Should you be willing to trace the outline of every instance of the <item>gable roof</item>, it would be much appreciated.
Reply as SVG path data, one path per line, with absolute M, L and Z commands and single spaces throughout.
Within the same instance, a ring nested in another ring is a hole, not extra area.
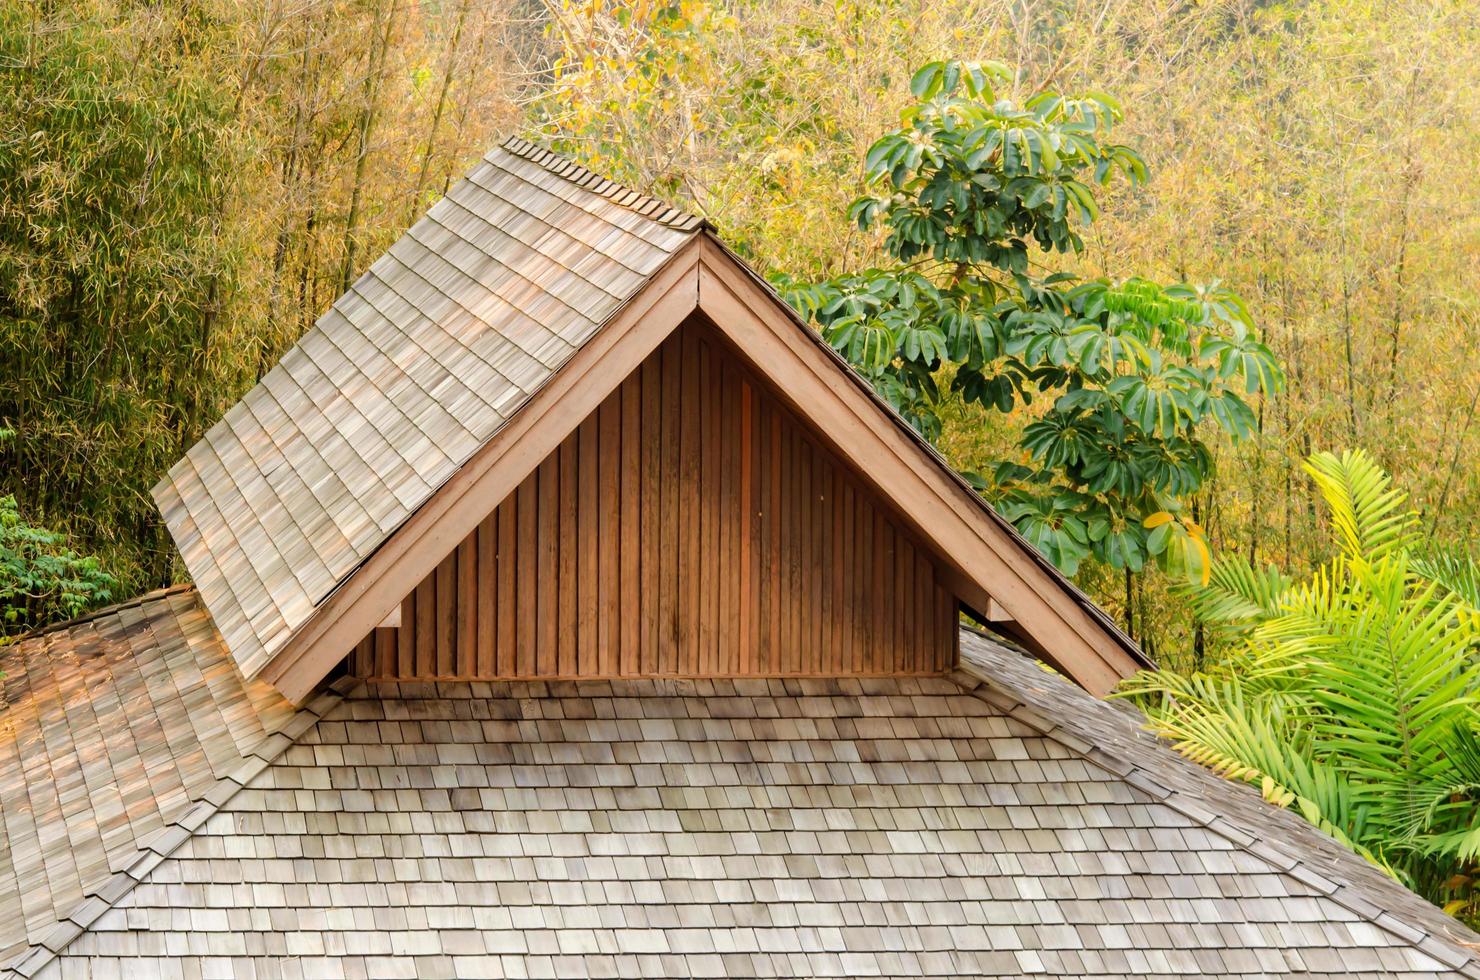
M 293 708 L 268 684 L 244 682 L 192 588 L 156 592 L 0 647 L 0 915 L 0 961 L 17 948 L 40 940 L 89 895 L 137 857 L 139 841 L 162 829 L 241 764 L 253 747 L 294 716 Z
M 959 572 L 961 597 L 981 612 L 1000 611 L 1004 627 L 1091 690 L 1102 692 L 1146 662 L 1136 645 L 987 506 L 777 295 L 695 219 L 518 140 L 510 140 L 488 156 L 375 264 L 257 386 L 196 444 L 153 491 L 168 526 L 232 655 L 248 678 L 262 675 L 297 701 L 403 597 L 406 581 L 418 581 L 682 320 L 698 311 L 708 316 L 910 517 Z
M 618 186 L 524 141 L 513 138 L 491 152 L 371 267 L 257 385 L 193 446 L 152 492 L 225 642 L 246 675 L 254 677 L 335 588 L 517 411 L 623 303 L 632 297 L 701 227 L 700 220 Z
M 832 975 L 1145 976 L 1480 977 L 1474 935 L 1293 815 L 1191 763 L 1139 729 L 1135 713 L 1103 703 L 990 638 L 963 631 L 963 668 L 952 677 L 395 684 L 325 695 L 199 815 L 179 822 L 120 882 L 14 963 L 23 976 L 208 973 L 230 961 L 232 973 L 276 972 L 285 956 L 312 975 L 470 975 L 815 976 Z

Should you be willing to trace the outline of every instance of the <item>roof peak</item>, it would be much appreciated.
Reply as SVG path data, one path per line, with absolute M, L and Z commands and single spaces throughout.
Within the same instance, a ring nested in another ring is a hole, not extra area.
M 516 136 L 509 136 L 500 146 L 504 150 L 538 165 L 553 174 L 667 227 L 682 231 L 716 230 L 708 220 L 692 214 L 650 195 L 639 192 L 579 165 L 569 158 L 537 144 Z

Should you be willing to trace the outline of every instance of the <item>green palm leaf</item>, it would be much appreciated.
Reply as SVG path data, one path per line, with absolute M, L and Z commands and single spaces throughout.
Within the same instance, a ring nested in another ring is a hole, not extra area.
M 1330 520 L 1345 554 L 1350 558 L 1377 559 L 1413 544 L 1417 518 L 1411 510 L 1405 508 L 1408 495 L 1391 487 L 1391 478 L 1363 450 L 1348 450 L 1338 456 L 1328 452 L 1315 453 L 1304 466 L 1317 485 L 1330 510 Z
M 1283 596 L 1292 584 L 1290 579 L 1273 564 L 1257 571 L 1243 555 L 1232 554 L 1215 561 L 1207 585 L 1192 583 L 1180 587 L 1176 590 L 1188 600 L 1194 616 L 1200 621 L 1232 636 L 1244 634 L 1260 623 L 1278 614 Z
M 1470 550 L 1453 549 L 1434 551 L 1414 561 L 1415 571 L 1461 601 L 1468 608 L 1470 615 L 1480 616 L 1480 562 Z
M 1121 688 L 1146 711 L 1148 726 L 1189 757 L 1228 777 L 1257 783 L 1268 800 L 1288 808 L 1442 904 L 1471 877 L 1457 873 L 1480 861 L 1480 631 L 1480 568 L 1470 554 L 1438 553 L 1415 559 L 1417 519 L 1385 473 L 1365 453 L 1317 454 L 1306 465 L 1329 508 L 1336 555 L 1303 582 L 1293 583 L 1275 568 L 1257 572 L 1245 559 L 1219 561 L 1206 588 L 1183 590 L 1201 619 L 1239 640 L 1223 658 L 1201 673 L 1144 672 Z M 1463 893 L 1449 908 L 1471 908 Z

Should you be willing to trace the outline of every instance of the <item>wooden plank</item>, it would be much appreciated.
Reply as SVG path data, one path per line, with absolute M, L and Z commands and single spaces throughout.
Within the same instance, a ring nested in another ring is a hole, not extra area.
M 662 452 L 662 370 L 661 355 L 649 359 L 642 367 L 641 390 L 642 411 L 641 422 L 643 477 L 640 490 L 641 504 L 640 538 L 641 546 L 641 627 L 639 644 L 638 673 L 649 675 L 657 674 L 660 643 L 660 615 L 659 596 L 661 579 L 659 565 L 662 549 L 660 535 Z
M 477 616 L 477 545 L 476 532 L 457 547 L 456 590 L 457 629 L 455 647 L 455 661 L 451 672 L 458 676 L 473 676 L 476 672 Z
M 661 463 L 659 489 L 661 500 L 659 508 L 659 579 L 658 612 L 659 619 L 657 672 L 664 675 L 676 673 L 677 664 L 678 626 L 679 563 L 673 559 L 679 554 L 680 498 L 681 488 L 680 424 L 683 407 L 681 401 L 682 350 L 676 335 L 665 342 L 661 351 Z
M 787 420 L 791 425 L 788 447 L 791 463 L 792 490 L 788 499 L 789 522 L 792 540 L 789 567 L 789 592 L 791 596 L 791 607 L 788 664 L 790 669 L 806 672 L 809 654 L 806 641 L 811 600 L 808 588 L 807 558 L 810 545 L 808 530 L 808 504 L 810 489 L 806 464 L 805 440 L 788 412 Z
M 676 574 L 678 623 L 676 659 L 673 668 L 675 673 L 701 673 L 702 652 L 699 643 L 699 621 L 702 614 L 701 595 L 701 542 L 702 524 L 700 486 L 702 461 L 700 391 L 700 350 L 693 325 L 685 325 L 677 334 L 680 352 L 679 439 L 680 477 L 678 519 L 679 548 Z
M 818 547 L 815 476 L 815 453 L 809 441 L 801 437 L 797 440 L 799 447 L 799 475 L 801 492 L 797 503 L 801 528 L 802 554 L 799 565 L 800 581 L 800 603 L 799 666 L 806 673 L 816 674 L 821 672 L 820 651 L 817 641 L 817 626 L 821 609 L 820 591 L 817 587 L 818 567 Z
M 741 428 L 734 372 L 725 369 L 724 361 L 718 361 L 716 392 L 718 397 L 715 423 L 718 434 L 719 473 L 717 490 L 719 497 L 717 516 L 719 566 L 718 570 L 717 673 L 730 674 L 738 672 L 739 624 L 736 599 L 740 573 L 736 529 L 743 518 L 739 489 L 739 469 Z
M 769 404 L 767 415 L 767 524 L 768 538 L 766 551 L 768 563 L 764 580 L 769 606 L 769 614 L 765 629 L 767 656 L 764 669 L 770 672 L 780 670 L 784 661 L 785 639 L 785 603 L 784 586 L 787 570 L 784 529 L 786 514 L 782 504 L 785 478 L 785 456 L 782 435 L 782 421 L 779 408 Z
M 396 675 L 402 677 L 411 677 L 415 675 L 416 607 L 416 591 L 414 590 L 401 602 L 402 624 L 397 633 L 397 652 Z
M 861 487 L 855 487 L 854 502 L 854 545 L 853 562 L 850 566 L 853 589 L 851 600 L 850 618 L 856 625 L 857 633 L 850 656 L 849 671 L 861 673 L 869 662 L 875 641 L 874 611 L 871 602 L 871 574 L 873 550 L 873 529 L 872 512 L 866 496 Z
M 577 647 L 574 670 L 577 675 L 592 676 L 598 673 L 598 645 L 600 638 L 598 630 L 598 566 L 601 545 L 598 491 L 601 487 L 598 448 L 599 411 L 585 420 L 577 430 L 576 481 L 577 511 L 576 532 L 573 537 L 562 542 L 562 548 L 576 548 L 576 586 L 577 604 L 576 633 Z
M 639 373 L 627 379 L 621 387 L 622 443 L 621 482 L 620 580 L 621 640 L 618 660 L 623 674 L 636 674 L 640 669 L 640 650 L 645 638 L 643 611 L 642 519 L 644 511 L 641 491 L 643 466 L 642 399 L 641 381 L 646 371 L 645 365 Z
M 496 560 L 497 570 L 497 627 L 496 676 L 515 677 L 518 672 L 517 631 L 519 604 L 517 589 L 519 524 L 517 504 L 519 495 L 517 490 L 500 504 L 496 512 L 498 531 Z
M 434 676 L 447 677 L 455 674 L 455 648 L 457 640 L 457 621 L 456 558 L 454 553 L 445 558 L 437 568 L 435 579 L 435 663 L 433 670 Z
M 810 640 L 813 651 L 813 670 L 819 674 L 835 674 L 838 670 L 827 655 L 827 621 L 832 614 L 832 593 L 827 575 L 827 561 L 832 553 L 832 541 L 827 531 L 832 530 L 832 516 L 827 509 L 833 503 L 826 485 L 832 475 L 832 467 L 817 447 L 808 444 L 808 457 L 813 467 L 811 506 L 811 518 L 813 525 L 811 560 L 808 564 L 809 589 L 813 595 L 813 627 Z
M 477 626 L 474 671 L 477 676 L 486 677 L 496 676 L 497 594 L 496 554 L 497 550 L 497 510 L 480 523 L 477 531 L 476 593 Z
M 541 609 L 540 598 L 539 526 L 540 498 L 538 480 L 532 479 L 519 484 L 517 503 L 518 534 L 516 551 L 517 557 L 516 595 L 517 599 L 516 628 L 516 676 L 532 676 L 538 671 L 538 626 Z
M 554 549 L 558 578 L 558 590 L 556 599 L 558 634 L 556 638 L 557 672 L 560 676 L 572 676 L 577 673 L 578 663 L 581 598 L 579 592 L 579 567 L 582 548 L 579 518 L 579 434 L 578 430 L 561 444 L 558 454 L 558 523 L 555 539 L 549 546 Z
M 844 652 L 847 647 L 849 634 L 845 606 L 845 596 L 849 565 L 846 556 L 850 545 L 851 517 L 849 510 L 853 504 L 846 477 L 834 467 L 832 485 L 833 498 L 832 505 L 832 564 L 829 570 L 831 599 L 829 626 L 831 633 L 829 644 L 829 666 L 834 672 L 841 673 L 844 669 Z
M 395 676 L 395 667 L 399 628 L 378 628 L 373 631 L 376 638 L 376 651 L 374 676 L 385 678 Z
M 894 531 L 895 571 L 891 585 L 891 593 L 895 598 L 895 641 L 896 651 L 890 664 L 881 665 L 881 669 L 899 669 L 917 672 L 921 669 L 916 657 L 919 646 L 913 631 L 914 623 L 913 613 L 916 605 L 916 592 L 914 579 L 915 557 L 910 541 L 896 527 Z
M 898 599 L 892 595 L 891 584 L 894 562 L 894 541 L 883 508 L 873 507 L 872 511 L 873 525 L 873 551 L 871 605 L 874 614 L 875 630 L 874 642 L 868 670 L 872 672 L 879 670 L 895 656 L 895 613 Z
M 536 621 L 533 625 L 536 634 L 537 670 L 540 676 L 553 676 L 558 668 L 560 622 L 559 617 L 559 557 L 560 471 L 558 454 L 553 454 L 538 466 L 537 515 L 537 560 L 535 586 L 537 597 Z
M 735 550 L 740 576 L 740 587 L 736 596 L 737 646 L 738 673 L 749 674 L 754 666 L 758 608 L 754 572 L 756 528 L 755 455 L 754 445 L 755 427 L 753 396 L 749 382 L 742 380 L 739 385 L 740 421 L 741 433 L 738 466 L 739 511 L 735 528 Z
M 930 622 L 934 614 L 933 596 L 930 591 L 933 579 L 931 568 L 923 550 L 917 542 L 910 541 L 912 581 L 912 594 L 905 621 L 913 669 L 918 673 L 929 672 L 933 653 L 930 634 Z
M 623 501 L 621 482 L 622 447 L 621 437 L 622 401 L 620 391 L 608 397 L 600 409 L 596 450 L 598 457 L 599 480 L 594 481 L 599 511 L 597 585 L 597 673 L 602 676 L 612 676 L 618 667 L 623 617 L 620 592 L 621 572 L 621 510 Z
M 723 503 L 723 490 L 719 481 L 719 460 L 721 441 L 718 424 L 721 392 L 719 382 L 720 374 L 713 345 L 707 342 L 701 346 L 699 391 L 700 397 L 701 470 L 698 498 L 700 509 L 700 559 L 699 567 L 701 608 L 699 614 L 700 672 L 711 676 L 718 673 L 719 582 L 717 574 L 720 568 L 719 529 Z
M 412 676 L 417 677 L 433 676 L 436 668 L 436 628 L 435 571 L 416 587 L 416 647 L 415 664 Z

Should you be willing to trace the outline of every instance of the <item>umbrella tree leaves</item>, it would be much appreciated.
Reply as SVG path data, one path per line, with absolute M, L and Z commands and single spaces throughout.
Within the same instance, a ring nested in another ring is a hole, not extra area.
M 1212 431 L 1247 439 L 1259 426 L 1251 401 L 1279 389 L 1283 374 L 1238 296 L 1220 285 L 1161 284 L 1142 278 L 1115 281 L 1041 272 L 1042 257 L 1083 251 L 1082 233 L 1101 214 L 1094 190 L 1120 178 L 1138 186 L 1149 176 L 1137 151 L 1109 139 L 1122 107 L 1107 94 L 1041 92 L 1019 104 L 1004 94 L 1012 73 L 1000 64 L 940 60 L 920 68 L 909 84 L 917 102 L 904 113 L 901 126 L 873 143 L 863 161 L 872 192 L 852 205 L 850 219 L 878 236 L 895 265 L 842 275 L 817 284 L 779 278 L 782 291 L 926 438 L 939 438 L 943 400 L 957 397 L 1007 414 L 1029 409 L 1019 442 L 1022 454 L 982 481 L 984 492 L 1019 530 L 1067 573 L 1091 556 L 1115 568 L 1138 571 L 1151 559 L 1194 580 L 1205 580 L 1211 565 L 1204 534 L 1181 510 L 1212 474 L 1212 456 L 1203 438 Z

